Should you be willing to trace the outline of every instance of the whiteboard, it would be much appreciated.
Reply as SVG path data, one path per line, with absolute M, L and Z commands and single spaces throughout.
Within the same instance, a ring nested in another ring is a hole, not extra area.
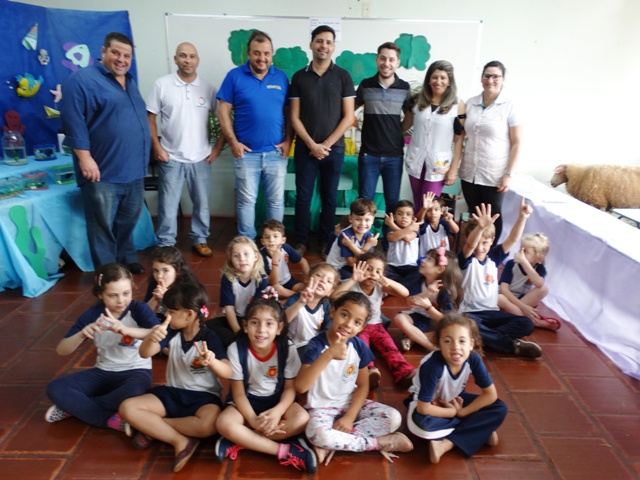
M 388 41 L 394 41 L 403 33 L 414 37 L 423 36 L 430 46 L 429 57 L 422 69 L 400 67 L 397 71 L 398 75 L 415 86 L 421 85 L 424 80 L 426 68 L 433 60 L 448 60 L 454 65 L 458 96 L 465 100 L 481 91 L 479 56 L 482 33 L 482 21 L 454 21 L 348 18 L 342 18 L 341 41 L 337 41 L 333 61 L 337 60 L 342 53 L 350 51 L 356 54 L 376 54 L 379 45 Z M 310 42 L 310 17 L 197 15 L 167 13 L 165 17 L 167 37 L 167 74 L 176 70 L 173 58 L 177 45 L 186 41 L 193 43 L 199 51 L 200 63 L 198 73 L 219 88 L 228 71 L 235 67 L 228 45 L 232 31 L 259 29 L 269 34 L 273 41 L 274 50 L 298 47 L 307 56 L 307 63 L 311 61 Z M 374 71 L 370 76 L 375 75 L 375 65 L 372 55 L 366 57 Z

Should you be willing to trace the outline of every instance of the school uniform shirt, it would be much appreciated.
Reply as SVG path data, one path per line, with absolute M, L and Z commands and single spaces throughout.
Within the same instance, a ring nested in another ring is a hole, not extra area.
M 374 360 L 374 355 L 361 339 L 354 337 L 347 340 L 347 357 L 343 360 L 332 359 L 309 390 L 307 396 L 307 403 L 305 408 L 309 409 L 318 408 L 348 408 L 355 389 L 359 370 L 365 367 Z M 330 346 L 325 331 L 314 338 L 308 343 L 302 364 L 311 364 Z
M 412 265 L 416 267 L 419 256 L 419 251 L 420 237 L 416 236 L 409 244 L 402 239 L 394 242 L 388 241 L 387 264 L 391 266 L 408 266 Z
M 498 303 L 499 288 L 498 279 L 498 265 L 502 263 L 507 256 L 501 245 L 497 245 L 490 250 L 484 262 L 480 262 L 473 253 L 469 258 L 464 258 L 464 253 L 460 252 L 458 256 L 460 267 L 463 273 L 463 280 L 462 285 L 464 292 L 464 299 L 459 310 L 462 313 L 466 312 L 499 310 Z
M 427 221 L 421 227 L 419 231 L 419 256 L 424 258 L 429 250 L 442 246 L 442 242 L 446 242 L 444 244 L 446 250 L 450 249 L 449 239 L 450 229 L 448 222 L 441 219 L 435 231 Z
M 373 325 L 382 323 L 381 314 L 381 308 L 383 299 L 385 295 L 383 291 L 383 287 L 379 284 L 376 285 L 371 295 L 366 294 L 362 289 L 359 283 L 355 283 L 351 289 L 351 291 L 357 292 L 361 293 L 367 297 L 371 305 L 371 316 L 368 322 L 367 320 L 367 325 Z
M 173 387 L 187 390 L 207 392 L 220 396 L 222 390 L 222 386 L 218 377 L 209 367 L 200 365 L 200 356 L 194 344 L 194 340 L 199 342 L 203 340 L 207 342 L 207 349 L 213 352 L 218 360 L 227 359 L 227 355 L 220 339 L 214 332 L 204 327 L 204 335 L 197 334 L 193 341 L 186 341 L 181 330 L 168 329 L 167 337 L 160 343 L 161 350 L 168 346 L 169 352 L 166 374 L 167 385 Z
M 94 342 L 97 348 L 97 359 L 95 367 L 102 370 L 117 372 L 135 369 L 152 369 L 152 363 L 151 358 L 142 359 L 139 354 L 139 350 L 142 340 L 105 330 L 100 334 L 94 334 Z M 119 319 L 125 326 L 135 328 L 145 328 L 150 329 L 159 324 L 159 321 L 152 309 L 145 303 L 133 300 Z M 88 325 L 97 321 L 101 314 L 105 314 L 105 307 L 102 302 L 82 314 L 67 333 L 64 338 L 70 337 L 81 331 Z
M 269 285 L 267 277 L 263 274 L 259 282 L 253 279 L 249 280 L 246 284 L 242 282 L 236 277 L 231 281 L 224 274 L 221 281 L 220 306 L 224 309 L 225 306 L 233 306 L 237 316 L 244 316 L 247 307 L 257 295 L 260 295 Z
M 278 264 L 278 281 L 280 285 L 284 285 L 291 280 L 292 276 L 288 264 L 290 262 L 297 264 L 302 260 L 302 256 L 292 247 L 286 243 L 281 247 L 281 259 Z M 265 247 L 261 247 L 260 252 L 262 255 L 267 276 L 271 274 L 273 260 Z
M 428 404 L 437 399 L 442 399 L 447 402 L 451 402 L 463 392 L 470 376 L 473 375 L 475 384 L 479 387 L 484 389 L 492 385 L 492 380 L 478 352 L 472 351 L 469 357 L 464 363 L 460 372 L 454 376 L 450 370 L 440 351 L 434 351 L 425 356 L 420 363 L 418 375 L 414 377 L 412 386 L 408 389 L 412 393 L 417 394 L 417 399 Z
M 260 357 L 249 344 L 249 350 L 247 354 L 247 367 L 250 372 L 244 372 L 239 357 L 237 342 L 233 342 L 228 348 L 227 352 L 233 371 L 231 380 L 243 381 L 248 374 L 248 385 L 245 393 L 255 396 L 264 397 L 270 397 L 274 395 L 277 384 L 279 368 L 284 368 L 284 380 L 295 379 L 300 369 L 301 363 L 295 347 L 291 344 L 288 345 L 288 352 L 286 364 L 282 367 L 278 364 L 277 343 L 274 340 L 272 352 L 265 357 Z
M 514 260 L 509 260 L 506 264 L 500 279 L 500 283 L 505 283 L 509 284 L 509 290 L 519 299 L 534 287 L 530 282 L 529 277 L 523 269 L 521 265 L 515 263 Z M 537 263 L 533 268 L 543 279 L 547 274 L 545 266 L 541 263 Z
M 331 306 L 328 298 L 323 298 L 314 309 L 305 304 L 297 313 L 293 320 L 288 324 L 288 336 L 295 346 L 297 348 L 307 345 L 309 341 L 320 333 L 322 329 L 327 329 L 331 320 L 329 315 Z M 300 297 L 300 293 L 296 293 L 288 299 L 285 305 L 285 310 L 298 301 Z
M 338 269 L 339 269 L 347 265 L 347 258 L 356 256 L 354 254 L 350 249 L 343 245 L 344 236 L 341 233 L 336 239 L 327 257 L 326 262 Z M 356 246 L 361 248 L 372 234 L 370 231 L 365 232 L 361 240 L 358 240 L 351 225 L 342 232 L 349 238 L 353 239 Z

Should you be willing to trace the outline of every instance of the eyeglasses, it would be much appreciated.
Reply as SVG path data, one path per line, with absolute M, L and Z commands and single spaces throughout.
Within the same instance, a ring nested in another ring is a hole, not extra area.
M 497 80 L 502 78 L 503 76 L 504 75 L 496 74 L 483 74 L 482 78 L 484 79 L 482 80 Z

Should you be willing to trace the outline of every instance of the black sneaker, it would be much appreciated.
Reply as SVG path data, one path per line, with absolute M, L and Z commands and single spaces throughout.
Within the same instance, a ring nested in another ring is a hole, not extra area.
M 303 470 L 309 473 L 315 473 L 317 470 L 317 460 L 315 454 L 302 437 L 292 438 L 289 444 L 289 448 L 288 459 L 279 461 L 282 466 L 292 466 L 299 470 Z
M 220 436 L 215 445 L 215 457 L 217 461 L 221 463 L 227 458 L 231 460 L 235 460 L 240 450 L 245 448 L 234 443 L 222 436 Z
M 514 341 L 514 355 L 521 356 L 527 358 L 537 358 L 541 356 L 542 350 L 540 346 L 534 342 L 518 339 Z
M 295 247 L 295 249 L 300 255 L 304 257 L 304 253 L 305 254 L 307 250 L 307 246 L 306 245 L 302 243 L 298 243 Z
M 145 273 L 145 269 L 140 263 L 136 262 L 135 262 L 127 265 L 127 266 L 129 270 L 132 274 L 141 274 Z

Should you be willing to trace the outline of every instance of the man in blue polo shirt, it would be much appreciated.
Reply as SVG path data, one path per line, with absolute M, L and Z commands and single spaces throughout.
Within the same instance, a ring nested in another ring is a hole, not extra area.
M 272 65 L 273 46 L 270 37 L 264 32 L 254 30 L 248 41 L 248 62 L 230 71 L 222 83 L 217 97 L 219 101 L 218 115 L 222 131 L 229 145 L 234 158 L 237 198 L 238 233 L 252 239 L 256 238 L 255 219 L 255 208 L 260 184 L 262 180 L 267 206 L 266 219 L 284 220 L 284 188 L 291 138 L 291 133 L 285 113 L 289 83 L 286 74 Z M 230 115 L 234 110 L 233 121 Z
M 144 268 L 138 263 L 133 238 L 133 232 L 144 204 L 144 178 L 148 166 L 151 141 L 145 103 L 129 72 L 134 47 L 131 39 L 122 33 L 112 32 L 106 36 L 102 50 L 102 58 L 99 63 L 80 70 L 71 75 L 62 85 L 61 120 L 66 135 L 64 144 L 72 148 L 76 179 L 82 193 L 91 255 L 96 269 L 107 263 L 119 262 L 127 265 L 133 274 L 144 273 Z
M 395 72 L 400 64 L 400 49 L 394 42 L 386 42 L 379 47 L 376 61 L 378 72 L 375 76 L 363 80 L 358 87 L 355 100 L 356 108 L 364 104 L 364 112 L 362 132 L 362 141 L 358 161 L 359 183 L 359 197 L 373 200 L 379 176 L 382 175 L 386 210 L 388 212 L 393 212 L 399 197 L 403 168 L 404 142 L 403 132 L 410 126 L 401 124 L 402 113 L 411 110 L 412 98 L 410 84 L 399 78 Z
M 316 178 L 320 174 L 320 190 L 322 205 L 320 220 L 320 255 L 325 255 L 326 244 L 334 232 L 337 188 L 344 159 L 344 133 L 354 122 L 354 102 L 355 92 L 353 82 L 349 73 L 332 62 L 331 58 L 335 48 L 335 31 L 327 25 L 320 25 L 311 33 L 312 63 L 295 73 L 292 79 L 289 97 L 291 105 L 291 123 L 297 135 L 294 155 L 296 178 L 295 232 L 297 244 L 295 249 L 302 254 L 306 251 L 309 238 L 310 222 L 310 206 Z

